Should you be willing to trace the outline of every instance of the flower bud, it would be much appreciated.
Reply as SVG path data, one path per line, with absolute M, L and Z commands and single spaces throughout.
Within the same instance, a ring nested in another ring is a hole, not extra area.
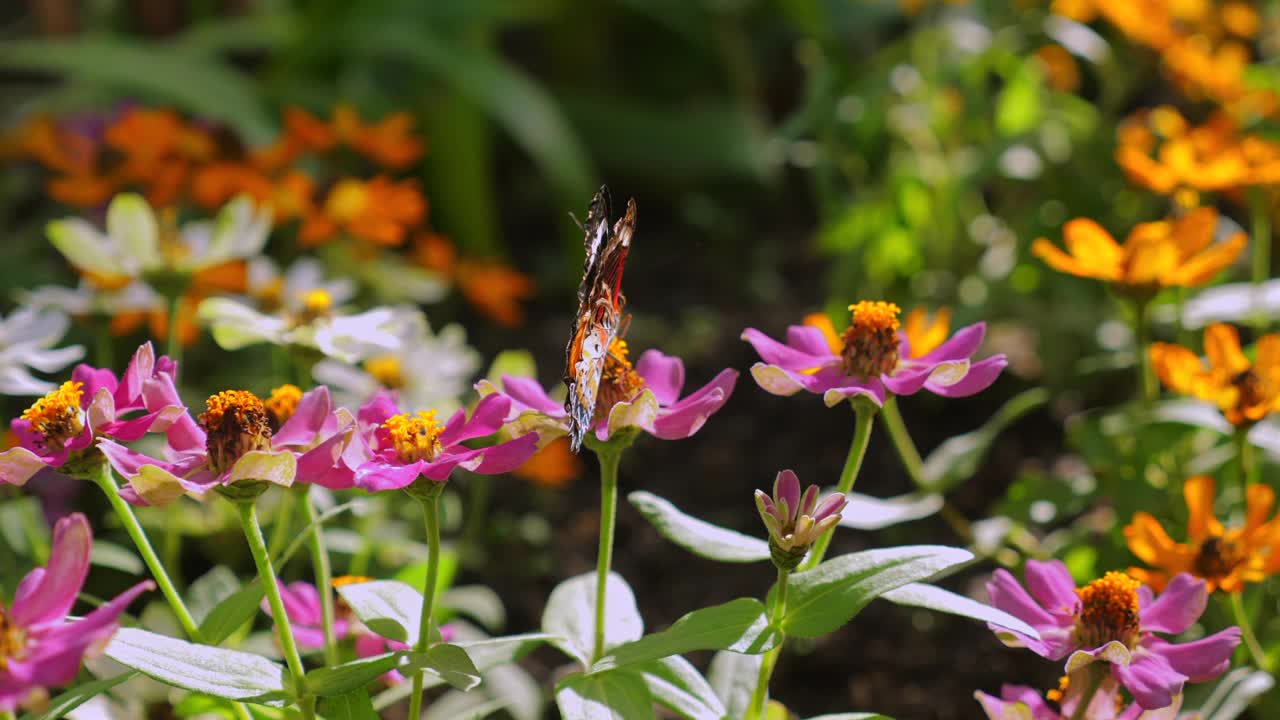
M 757 508 L 769 534 L 769 544 L 773 561 L 781 569 L 790 571 L 797 567 L 812 544 L 820 537 L 834 528 L 841 518 L 840 512 L 848 502 L 844 495 L 836 493 L 819 500 L 817 485 L 811 485 L 801 493 L 799 480 L 793 471 L 785 470 L 778 473 L 771 496 L 758 489 L 755 494 Z

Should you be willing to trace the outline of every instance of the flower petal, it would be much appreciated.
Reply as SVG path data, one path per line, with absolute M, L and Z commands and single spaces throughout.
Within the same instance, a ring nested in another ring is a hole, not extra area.
M 982 321 L 959 329 L 946 341 L 930 352 L 915 360 L 923 364 L 943 362 L 949 360 L 958 360 L 969 359 L 979 348 L 984 340 L 986 325 Z
M 1203 682 L 1217 677 L 1230 668 L 1230 657 L 1241 641 L 1241 630 L 1237 627 L 1231 627 L 1198 640 L 1179 644 L 1168 643 L 1158 638 L 1151 638 L 1147 644 L 1150 651 L 1163 657 L 1174 670 L 1186 676 L 1192 682 Z
M 739 373 L 731 369 L 724 369 L 706 385 L 687 397 L 668 407 L 660 408 L 658 417 L 653 422 L 652 434 L 661 439 L 683 439 L 691 436 L 700 430 L 708 418 L 724 406 L 733 390 Z
M 47 467 L 46 461 L 38 455 L 23 447 L 16 447 L 0 452 L 0 482 L 20 486 L 25 485 L 28 480 Z
M 657 350 L 651 349 L 643 353 L 636 364 L 635 371 L 645 382 L 645 386 L 653 391 L 660 405 L 671 405 L 677 401 L 685 381 L 685 370 L 682 360 L 678 357 L 667 355 Z
M 509 472 L 524 464 L 537 450 L 538 442 L 538 433 L 529 433 L 507 442 L 502 443 L 483 449 L 483 459 L 470 471 L 482 474 L 499 474 Z
M 242 480 L 250 480 L 263 481 L 284 487 L 290 487 L 296 479 L 297 460 L 292 452 L 285 450 L 279 451 L 252 451 L 244 453 L 232 466 L 226 474 L 224 482 L 228 484 Z
M 512 404 L 511 398 L 501 394 L 492 394 L 482 398 L 472 412 L 471 417 L 463 422 L 457 422 L 452 418 L 438 438 L 442 446 L 449 447 L 470 439 L 491 435 L 500 429 L 506 419 Z
M 1173 701 L 1174 696 L 1180 693 L 1187 676 L 1176 671 L 1164 657 L 1154 653 L 1139 651 L 1127 666 L 1116 664 L 1112 664 L 1112 676 L 1130 691 L 1138 705 L 1144 709 L 1153 710 L 1169 706 Z
M 1183 492 L 1189 515 L 1188 522 L 1188 534 L 1189 540 L 1197 543 L 1210 536 L 1222 536 L 1224 529 L 1214 514 L 1213 506 L 1216 495 L 1216 485 L 1214 480 L 1207 476 L 1195 476 L 1184 481 Z
M 501 379 L 502 391 L 513 400 L 512 407 L 513 411 L 532 409 L 548 415 L 561 417 L 566 416 L 563 403 L 552 399 L 535 379 L 515 376 L 503 375 Z
M 1224 371 L 1229 375 L 1234 375 L 1250 368 L 1250 363 L 1242 351 L 1237 330 L 1232 326 L 1221 323 L 1214 323 L 1206 328 L 1204 334 L 1204 341 L 1205 353 L 1214 369 Z
M 305 447 L 311 445 L 319 435 L 332 412 L 332 401 L 329 389 L 325 386 L 321 385 L 303 394 L 293 414 L 272 438 L 272 447 L 298 446 Z
M 1032 560 L 1026 562 L 1025 577 L 1027 587 L 1036 600 L 1051 613 L 1072 616 L 1079 605 L 1079 599 L 1075 592 L 1075 583 L 1065 564 L 1061 561 L 1056 560 L 1045 562 Z
M 740 338 L 751 344 L 764 361 L 769 364 L 778 366 L 786 370 L 797 371 L 809 370 L 829 364 L 837 360 L 836 356 L 829 352 L 819 355 L 797 349 L 779 342 L 753 328 L 746 328 Z
M 1006 356 L 1002 354 L 998 354 L 970 365 L 967 372 L 962 379 L 949 385 L 943 385 L 930 381 L 925 384 L 925 389 L 937 395 L 950 398 L 967 397 L 982 391 L 991 386 L 1007 366 L 1008 362 Z
M 88 573 L 92 534 L 87 519 L 79 512 L 61 519 L 55 526 L 48 564 L 40 582 L 13 605 L 9 619 L 14 626 L 27 628 L 63 620 L 72 607 Z
M 597 424 L 596 431 L 598 439 L 604 441 L 628 427 L 635 427 L 653 434 L 655 421 L 659 415 L 660 409 L 657 399 L 651 390 L 645 388 L 632 401 L 617 402 L 609 411 L 606 422 Z
M 1194 623 L 1205 610 L 1208 598 L 1205 582 L 1187 573 L 1180 573 L 1169 582 L 1164 592 L 1150 604 L 1140 608 L 1140 623 L 1143 631 L 1176 634 L 1182 633 Z

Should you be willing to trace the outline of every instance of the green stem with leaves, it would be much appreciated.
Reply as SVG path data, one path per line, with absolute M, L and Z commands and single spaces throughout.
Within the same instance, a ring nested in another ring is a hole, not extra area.
M 278 581 L 257 516 L 255 498 L 233 498 L 250 552 L 253 557 L 263 590 L 268 600 L 277 629 L 282 651 L 291 676 L 294 691 L 302 694 L 299 699 L 299 705 L 305 720 L 315 720 L 315 698 L 305 692 L 305 671 L 288 616 L 279 589 Z
M 300 484 L 293 490 L 299 495 L 306 519 L 310 526 L 308 541 L 315 579 L 321 602 L 325 663 L 329 666 L 337 665 L 340 661 L 335 628 L 335 610 L 333 594 L 331 566 L 323 531 L 323 524 L 319 521 L 315 506 L 310 498 L 310 484 Z
M 775 648 L 766 653 L 762 660 L 755 687 L 751 697 L 746 715 L 747 720 L 763 720 L 768 696 L 768 686 L 785 638 L 784 636 Z M 790 572 L 779 568 L 774 602 L 769 615 L 770 625 L 780 627 L 781 620 L 785 613 L 787 604 L 788 584 Z
M 1233 592 L 1228 594 L 1234 618 L 1241 631 L 1243 641 L 1255 664 L 1262 670 L 1269 673 L 1271 669 L 1270 658 L 1260 644 L 1254 631 L 1247 612 L 1243 604 L 1242 592 Z
M 137 549 L 159 588 L 189 639 L 198 643 L 203 642 L 199 627 L 177 590 L 131 507 L 121 496 L 110 466 L 104 462 L 90 473 L 90 478 L 105 494 L 110 505 Z
M 605 445 L 596 451 L 600 462 L 601 472 L 601 510 L 597 567 L 594 638 L 592 658 L 593 662 L 603 656 L 605 648 L 606 624 L 606 609 L 608 578 L 611 568 L 613 544 L 616 524 L 618 471 L 622 449 Z
M 908 430 L 897 406 L 896 396 L 888 395 L 880 416 L 909 477 L 918 489 L 932 491 L 926 484 L 924 470 L 924 462 Z M 971 543 L 973 538 L 971 525 L 965 516 L 944 497 L 940 515 L 964 543 Z
M 874 404 L 856 398 L 852 403 L 855 413 L 855 425 L 853 437 L 837 486 L 837 493 L 844 494 L 849 493 L 855 482 L 867 449 L 877 409 Z M 814 567 L 822 561 L 834 533 L 830 531 L 819 538 L 801 567 L 802 570 Z
M 438 579 L 440 550 L 441 543 L 439 501 L 444 485 L 421 477 L 415 485 L 426 483 L 412 489 L 410 493 L 421 505 L 428 545 L 427 569 L 422 590 L 423 598 L 418 637 L 414 650 L 420 654 L 426 653 L 430 645 L 435 596 Z M 424 675 L 420 672 L 413 677 L 408 718 L 415 720 L 421 717 L 424 686 Z

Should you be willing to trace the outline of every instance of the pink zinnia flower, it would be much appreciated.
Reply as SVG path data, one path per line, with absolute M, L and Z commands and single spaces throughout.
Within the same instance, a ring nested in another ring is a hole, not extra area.
M 661 439 L 673 440 L 687 438 L 699 431 L 709 417 L 723 407 L 732 392 L 738 376 L 738 371 L 725 368 L 703 387 L 684 397 L 679 397 L 685 383 L 685 369 L 681 359 L 652 349 L 643 353 L 633 368 L 628 358 L 626 342 L 616 340 L 609 353 L 597 397 L 597 406 L 593 428 L 596 438 L 603 442 L 627 428 L 636 428 Z M 537 430 L 545 443 L 568 433 L 569 417 L 563 402 L 556 401 L 534 379 L 503 375 L 500 389 L 487 380 L 480 381 L 475 388 L 484 396 L 500 395 L 510 399 L 511 405 L 506 421 L 510 428 L 521 430 Z
M 1026 576 L 1029 593 L 1004 569 L 997 570 L 987 586 L 992 605 L 1027 622 L 1041 634 L 1039 639 L 993 627 L 1000 635 L 1011 634 L 1015 642 L 1050 660 L 1066 660 L 1067 674 L 1098 661 L 1110 663 L 1112 679 L 1129 690 L 1143 710 L 1168 707 L 1186 682 L 1202 682 L 1216 677 L 1229 668 L 1230 656 L 1242 638 L 1237 626 L 1195 641 L 1174 645 L 1156 634 L 1180 634 L 1189 628 L 1205 610 L 1208 595 L 1203 581 L 1184 573 L 1175 576 L 1158 598 L 1145 586 L 1124 573 L 1112 572 L 1077 589 L 1066 567 L 1061 561 L 1043 562 L 1027 561 Z
M 135 504 L 166 504 L 187 492 L 202 494 L 212 488 L 243 480 L 264 481 L 288 487 L 297 479 L 336 489 L 352 488 L 351 476 L 338 460 L 354 433 L 354 420 L 346 410 L 333 410 L 328 388 L 320 386 L 304 394 L 291 384 L 275 389 L 265 402 L 246 390 L 224 391 L 210 397 L 198 423 L 186 415 L 169 429 L 165 459 L 150 457 L 105 439 L 98 446 L 118 473 L 130 482 L 121 495 Z
M 82 514 L 76 513 L 60 520 L 55 527 L 48 565 L 31 571 L 18 585 L 11 609 L 0 608 L 0 710 L 13 711 L 20 705 L 47 699 L 47 689 L 68 684 L 74 680 L 86 654 L 101 651 L 117 629 L 116 619 L 138 595 L 154 587 L 151 581 L 143 581 L 81 619 L 67 618 L 88 575 L 92 535 L 88 522 Z
M 1007 720 L 1011 718 L 1026 718 L 1030 720 L 1070 720 L 1082 699 L 1070 686 L 1064 695 L 1054 690 L 1061 703 L 1052 704 L 1040 695 L 1038 691 L 1030 687 L 1005 684 L 999 697 L 976 691 L 975 696 L 990 720 Z M 1120 699 L 1114 683 L 1106 683 L 1095 693 L 1084 716 L 1090 720 L 1173 720 L 1181 704 L 1181 698 L 1176 698 L 1174 704 L 1157 710 L 1145 710 L 1137 704 L 1131 704 L 1126 707 Z
M 939 334 L 937 321 L 919 333 L 900 332 L 897 306 L 891 303 L 863 301 L 851 306 L 852 319 L 850 327 L 838 336 L 826 315 L 810 316 L 804 325 L 789 326 L 785 345 L 750 327 L 740 336 L 752 345 L 764 361 L 752 366 L 751 373 L 762 389 L 777 395 L 791 395 L 802 390 L 822 395 L 828 408 L 852 397 L 864 396 L 883 406 L 887 394 L 910 395 L 924 389 L 944 397 L 969 396 L 989 387 L 1008 364 L 1003 353 L 977 362 L 970 360 L 984 339 L 985 324 L 979 323 L 962 328 L 944 342 L 945 328 Z
M 325 643 L 321 600 L 316 586 L 300 581 L 287 584 L 278 581 L 282 599 L 295 639 L 301 647 L 312 650 L 322 649 Z M 412 650 L 410 645 L 377 634 L 349 615 L 340 602 L 334 624 L 335 638 L 340 641 L 352 637 L 356 654 L 360 658 L 371 657 L 393 651 Z M 398 684 L 406 679 L 400 672 L 392 670 L 380 677 L 389 684 Z M 452 627 L 445 625 L 439 628 L 442 642 L 451 642 L 455 634 Z M 335 585 L 347 582 L 363 582 L 369 578 L 335 578 Z M 272 612 L 269 603 L 264 598 L 261 607 L 269 616 Z
M 172 424 L 185 415 L 185 409 L 174 390 L 176 364 L 167 357 L 156 358 L 150 342 L 138 348 L 120 380 L 111 371 L 82 364 L 73 369 L 72 378 L 39 400 L 10 424 L 21 445 L 0 453 L 0 481 L 20 486 L 45 467 L 65 468 L 87 453 L 97 438 L 113 438 L 126 442 L 136 441 L 148 432 L 168 430 Z
M 400 411 L 391 392 L 382 390 L 360 409 L 357 415 L 357 432 L 342 459 L 353 475 L 355 484 L 369 491 L 406 488 L 421 476 L 437 482 L 445 482 L 456 467 L 482 474 L 498 474 L 508 472 L 523 464 L 536 450 L 538 434 L 530 433 L 502 443 L 482 448 L 467 448 L 462 442 L 491 435 L 500 429 L 511 405 L 509 397 L 497 395 L 482 398 L 468 419 L 466 409 L 458 409 L 444 425 L 437 421 L 434 411 L 404 413 Z

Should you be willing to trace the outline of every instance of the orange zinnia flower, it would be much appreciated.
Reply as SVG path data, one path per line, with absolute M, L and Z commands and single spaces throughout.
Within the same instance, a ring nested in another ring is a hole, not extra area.
M 1081 218 L 1070 221 L 1064 225 L 1064 236 L 1069 255 L 1044 238 L 1036 239 L 1031 252 L 1056 270 L 1083 277 L 1091 277 L 1125 286 L 1134 291 L 1149 293 L 1170 286 L 1194 287 L 1205 284 L 1219 272 L 1233 264 L 1248 243 L 1244 233 L 1237 233 L 1225 241 L 1213 243 L 1218 214 L 1213 208 L 1197 208 L 1177 220 L 1142 223 L 1132 229 L 1123 245 L 1117 244 L 1111 235 L 1093 220 Z
M 396 169 L 406 167 L 418 159 L 423 153 L 423 142 L 412 134 L 412 117 L 407 113 L 392 113 L 374 124 L 365 124 L 352 106 L 340 105 L 334 108 L 331 122 L 327 124 L 296 107 L 286 110 L 285 122 L 288 136 L 296 146 L 314 150 L 327 151 L 339 145 L 345 146 L 386 167 Z M 279 152 L 287 154 L 283 148 L 277 148 Z
M 1221 112 L 1202 125 L 1191 128 L 1177 111 L 1166 106 L 1129 118 L 1120 128 L 1115 159 L 1132 182 L 1157 193 L 1189 195 L 1193 198 L 1182 204 L 1195 205 L 1195 191 L 1220 192 L 1242 187 L 1280 182 L 1280 146 L 1255 136 L 1240 136 L 1233 120 Z
M 1195 352 L 1178 345 L 1167 343 L 1153 343 L 1148 351 L 1154 370 L 1165 386 L 1181 394 L 1193 396 L 1216 404 L 1230 423 L 1238 427 L 1251 425 L 1280 408 L 1280 335 L 1265 335 L 1256 342 L 1256 359 L 1251 363 L 1242 351 L 1236 328 L 1223 324 L 1213 324 L 1205 329 L 1204 344 L 1209 365 L 1207 369 Z
M 1156 569 L 1130 568 L 1129 574 L 1161 592 L 1172 576 L 1185 572 L 1205 580 L 1208 591 L 1241 592 L 1246 583 L 1257 583 L 1280 571 L 1280 521 L 1269 519 L 1275 499 L 1274 491 L 1264 484 L 1250 484 L 1246 491 L 1247 508 L 1244 526 L 1226 529 L 1214 515 L 1215 481 L 1210 477 L 1198 476 L 1186 480 L 1183 490 L 1189 514 L 1186 544 L 1175 542 L 1153 516 L 1145 512 L 1137 512 L 1124 532 L 1130 550 L 1145 563 Z
M 356 238 L 381 246 L 394 246 L 402 244 L 407 232 L 421 223 L 426 215 L 426 201 L 412 179 L 397 183 L 380 175 L 366 182 L 351 178 L 343 179 L 330 189 L 321 210 L 307 219 L 300 231 L 299 238 L 303 245 L 313 246 L 325 243 L 342 231 Z
M 565 487 L 582 474 L 582 462 L 570 449 L 568 439 L 562 437 L 553 441 L 538 451 L 522 465 L 513 471 L 514 475 L 541 487 L 552 489 L 559 489 Z
M 465 298 L 478 312 L 504 327 L 515 327 L 523 324 L 526 315 L 520 301 L 530 299 L 536 292 L 536 284 L 532 277 L 498 261 L 459 258 L 456 248 L 448 238 L 434 233 L 425 233 L 417 238 L 412 256 L 423 267 L 438 272 L 456 283 Z

